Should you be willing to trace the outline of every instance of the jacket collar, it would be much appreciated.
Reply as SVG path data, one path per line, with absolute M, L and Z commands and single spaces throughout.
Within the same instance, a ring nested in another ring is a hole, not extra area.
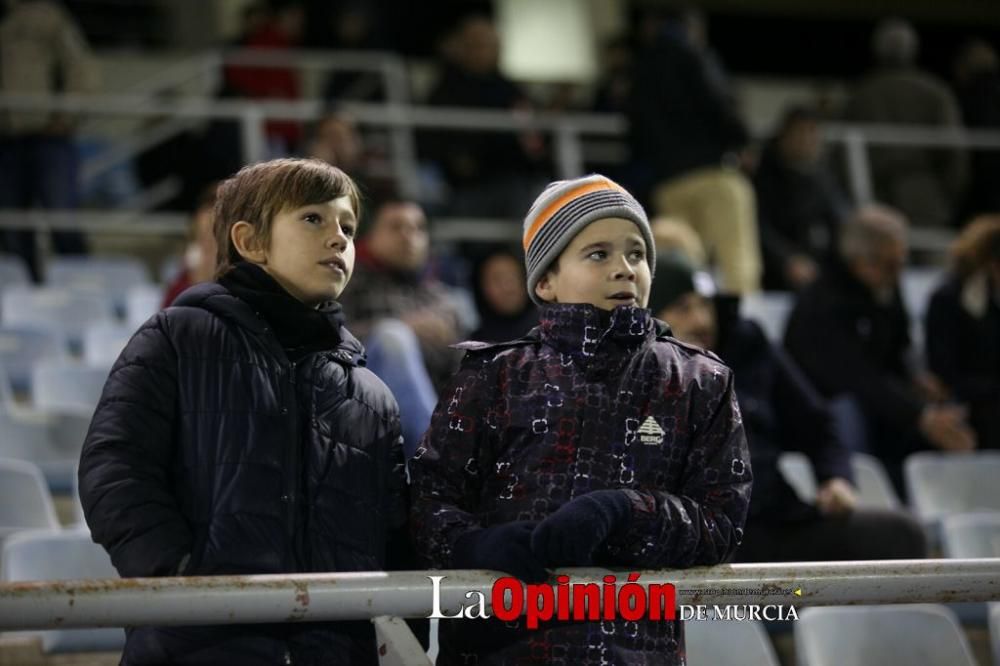
M 197 284 L 181 293 L 170 307 L 196 307 L 209 311 L 223 319 L 230 320 L 258 337 L 263 338 L 266 344 L 280 350 L 281 356 L 285 355 L 272 331 L 265 320 L 257 316 L 253 309 L 244 301 L 215 281 Z M 366 357 L 363 345 L 342 325 L 339 330 L 340 340 L 332 350 L 332 356 L 343 364 L 363 367 L 366 363 Z
M 578 359 L 587 360 L 613 353 L 630 352 L 661 332 L 648 309 L 631 306 L 619 306 L 610 312 L 589 304 L 550 304 L 542 308 L 538 331 L 543 342 L 563 353 Z

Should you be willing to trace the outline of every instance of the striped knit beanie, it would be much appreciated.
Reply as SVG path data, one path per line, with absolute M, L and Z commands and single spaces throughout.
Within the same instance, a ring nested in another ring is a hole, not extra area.
M 535 293 L 535 286 L 576 235 L 589 224 L 600 219 L 621 218 L 634 222 L 639 229 L 646 243 L 646 259 L 652 273 L 656 266 L 655 246 L 647 216 L 638 201 L 621 186 L 604 176 L 595 174 L 571 180 L 555 181 L 547 186 L 532 205 L 524 221 L 523 244 L 526 257 L 527 287 L 530 298 L 539 305 L 544 304 Z

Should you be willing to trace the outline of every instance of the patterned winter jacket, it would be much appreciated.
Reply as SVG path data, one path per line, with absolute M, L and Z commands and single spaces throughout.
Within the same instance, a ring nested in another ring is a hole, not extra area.
M 622 306 L 607 314 L 590 305 L 564 304 L 544 307 L 540 325 L 520 340 L 500 344 L 464 343 L 468 353 L 450 389 L 442 395 L 430 427 L 410 462 L 415 537 L 418 551 L 432 567 L 452 568 L 451 548 L 459 537 L 470 530 L 518 520 L 541 520 L 575 497 L 598 489 L 626 488 L 634 506 L 632 520 L 604 544 L 601 565 L 632 570 L 688 567 L 726 562 L 740 542 L 753 478 L 730 370 L 712 355 L 669 338 L 669 329 L 644 309 Z M 685 664 L 682 625 L 678 622 L 632 622 L 552 623 L 532 631 L 491 620 L 442 621 L 438 664 Z

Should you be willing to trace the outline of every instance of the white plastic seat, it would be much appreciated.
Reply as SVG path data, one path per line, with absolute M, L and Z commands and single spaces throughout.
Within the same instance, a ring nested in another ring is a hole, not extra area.
M 941 606 L 925 604 L 859 607 L 814 607 L 803 609 L 795 626 L 795 647 L 799 666 L 884 666 L 888 664 L 905 664 L 909 666 L 972 666 L 976 664 L 966 638 L 952 612 Z
M 989 626 L 993 656 L 993 664 L 1000 664 L 1000 603 L 991 603 L 989 606 Z
M 0 253 L 0 285 L 4 286 L 27 285 L 31 285 L 31 277 L 26 263 L 20 256 L 4 253 Z
M 44 328 L 65 337 L 71 348 L 82 345 L 82 335 L 88 325 L 114 319 L 113 303 L 108 294 L 55 287 L 11 287 L 3 290 L 0 309 L 4 326 L 17 326 L 24 325 Z
M 1000 558 L 1000 513 L 984 512 L 947 516 L 942 519 L 942 547 L 945 556 L 951 558 Z
M 740 304 L 740 312 L 742 317 L 756 321 L 763 329 L 767 337 L 772 343 L 781 344 L 789 316 L 794 305 L 794 294 L 787 292 L 760 292 L 742 297 Z
M 38 410 L 53 412 L 63 412 L 88 416 L 92 415 L 98 403 L 110 370 L 110 365 L 100 366 L 92 366 L 70 361 L 43 361 L 34 366 L 32 378 L 33 388 L 33 404 Z
M 55 510 L 51 494 L 38 467 L 28 461 L 8 459 L 0 459 L 0 540 L 4 540 L 13 533 L 22 530 L 36 528 L 58 529 L 60 525 Z
M 164 295 L 164 289 L 158 285 L 149 285 L 143 284 L 130 287 L 126 296 L 126 316 L 125 320 L 128 327 L 135 331 L 153 315 L 161 309 L 162 302 Z
M 103 547 L 92 542 L 89 532 L 82 530 L 30 530 L 11 535 L 3 545 L 3 581 L 105 579 L 119 577 Z M 23 633 L 41 636 L 43 652 L 50 653 L 87 651 L 91 652 L 121 650 L 124 644 L 125 632 L 119 628 L 100 629 L 65 629 Z
M 902 299 L 911 318 L 919 321 L 923 319 L 929 304 L 930 297 L 935 289 L 940 283 L 944 275 L 944 270 L 939 267 L 915 267 L 911 266 L 904 269 L 900 279 L 900 289 Z
M 15 393 L 31 394 L 31 377 L 32 367 L 41 360 L 60 360 L 66 358 L 66 343 L 62 336 L 49 328 L 29 325 L 16 325 L 12 326 L 0 326 L 0 365 L 4 370 L 10 385 Z
M 1000 511 L 1000 486 L 996 483 L 1000 475 L 1000 451 L 981 451 L 970 453 L 954 454 L 927 452 L 911 454 L 904 463 L 904 473 L 911 504 L 919 517 L 927 524 L 934 524 L 946 515 L 984 511 Z
M 787 451 L 781 453 L 778 459 L 779 470 L 784 478 L 792 487 L 803 501 L 811 502 L 815 499 L 817 492 L 817 486 L 814 472 L 810 460 L 804 453 L 796 451 Z
M 83 357 L 86 364 L 98 367 L 110 367 L 116 360 L 134 333 L 135 329 L 128 325 L 108 322 L 101 322 L 87 327 L 83 336 Z
M 779 661 L 763 625 L 756 621 L 710 620 L 684 622 L 685 639 L 688 662 L 692 666 L 779 666 Z
M 866 508 L 899 509 L 902 505 L 881 463 L 875 457 L 862 453 L 852 453 L 850 458 L 857 494 L 858 506 Z M 795 490 L 799 497 L 806 501 L 813 501 L 817 493 L 817 484 L 814 471 L 808 457 L 800 452 L 784 452 L 779 456 L 778 465 L 783 476 Z
M 104 294 L 112 300 L 117 315 L 125 314 L 127 293 L 133 285 L 150 283 L 149 275 L 144 263 L 134 257 L 118 256 L 55 256 L 48 262 L 44 284 L 76 290 L 87 290 Z

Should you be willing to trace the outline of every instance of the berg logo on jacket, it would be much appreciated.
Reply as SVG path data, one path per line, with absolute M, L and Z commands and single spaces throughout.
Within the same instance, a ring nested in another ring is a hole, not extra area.
M 652 416 L 648 416 L 639 429 L 640 440 L 643 444 L 650 445 L 661 445 L 665 432 L 662 428 Z

